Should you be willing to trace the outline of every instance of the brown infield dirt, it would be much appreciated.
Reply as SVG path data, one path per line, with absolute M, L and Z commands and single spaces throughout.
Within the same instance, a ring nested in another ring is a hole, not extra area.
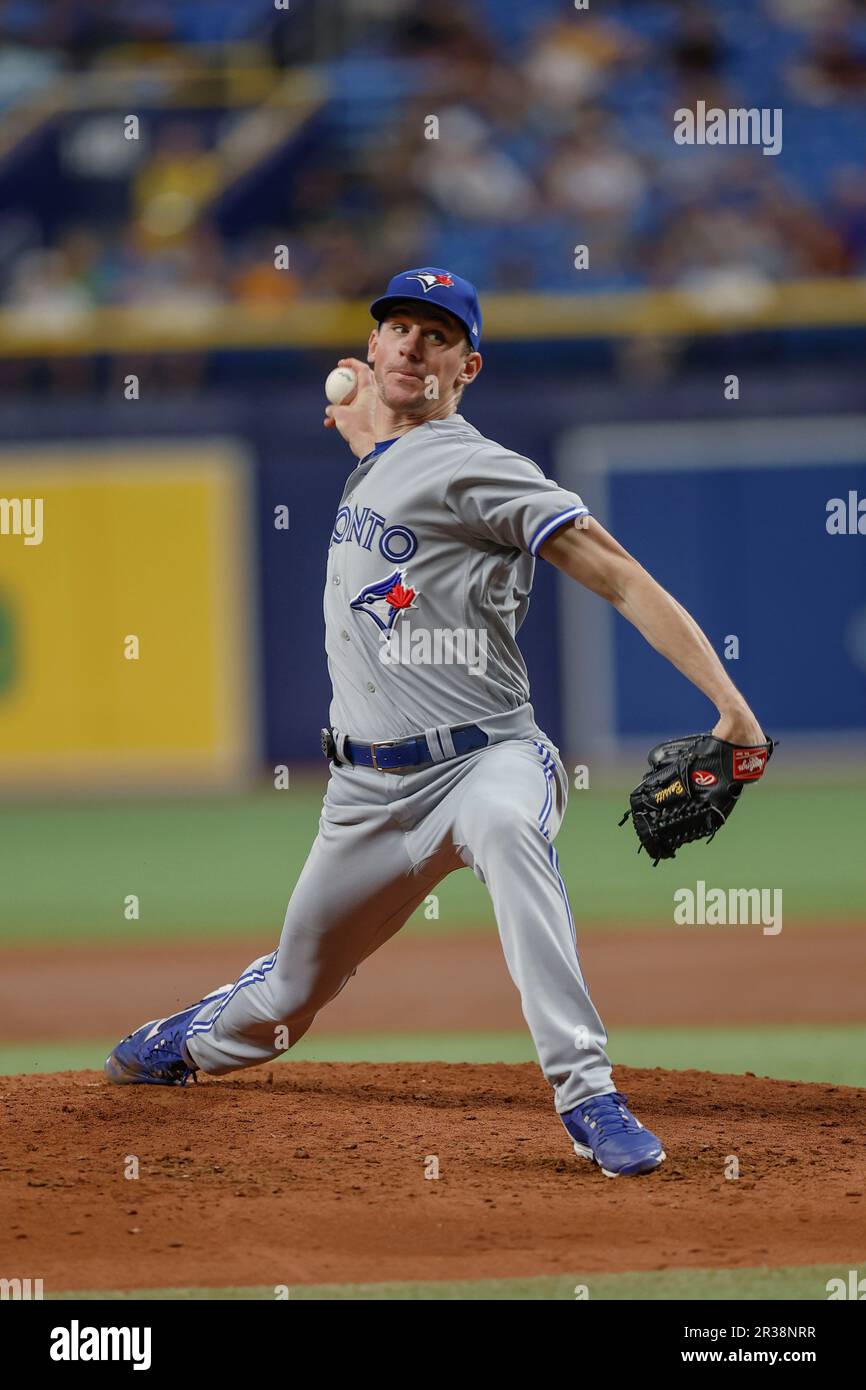
M 45 1291 L 438 1280 L 694 1267 L 715 1268 L 833 1263 L 854 1268 L 866 1250 L 865 1089 L 693 1072 L 616 1068 L 615 1079 L 642 1121 L 662 1138 L 669 1158 L 653 1175 L 613 1181 L 574 1154 L 537 1065 L 287 1063 L 180 1088 L 110 1086 L 99 1072 L 0 1077 L 3 1140 L 0 1164 L 0 1276 L 43 1278 Z M 622 932 L 581 936 L 581 960 L 595 1001 L 608 1024 L 657 1025 L 863 1020 L 864 934 L 843 925 L 766 937 L 752 932 Z M 116 1037 L 230 979 L 274 943 L 247 939 L 227 944 L 3 951 L 0 1012 L 7 1041 Z M 460 937 L 404 936 L 387 943 L 319 1016 L 310 1034 L 526 1029 L 495 934 Z M 438 1160 L 439 1178 L 424 1178 L 429 1155 Z M 725 1177 L 730 1154 L 740 1163 L 736 1181 Z M 124 1177 L 131 1155 L 139 1161 L 138 1179 Z
M 800 926 L 771 938 L 752 928 L 633 931 L 581 931 L 580 959 L 593 999 L 607 1025 L 661 1027 L 775 1023 L 846 1023 L 866 1020 L 866 933 L 860 924 Z M 272 950 L 277 941 L 264 936 L 209 943 L 96 944 L 45 948 L 7 947 L 0 952 L 0 1014 L 3 1043 L 119 1037 L 147 1020 L 185 1007 L 208 991 L 237 978 L 252 960 Z M 321 1034 L 524 1030 L 525 1024 L 495 930 L 461 935 L 410 934 L 394 937 L 365 962 L 345 990 L 321 1012 L 309 1037 Z
M 658 1171 L 640 1178 L 607 1180 L 596 1166 L 576 1157 L 550 1102 L 550 1091 L 535 1065 L 296 1063 L 178 1088 L 111 1086 L 95 1071 L 0 1079 L 5 1134 L 2 1212 L 4 1276 L 42 1277 L 46 1294 L 61 1290 L 249 1286 L 457 1279 L 693 1267 L 736 1267 L 833 1263 L 854 1268 L 866 1248 L 866 1181 L 862 1153 L 866 1092 L 845 1087 L 618 1067 L 617 1081 L 644 1122 L 662 1137 L 669 1157 Z M 737 1181 L 724 1177 L 730 1154 L 740 1163 Z M 439 1179 L 424 1178 L 430 1155 L 439 1162 Z M 139 1162 L 138 1180 L 124 1178 L 133 1154 Z

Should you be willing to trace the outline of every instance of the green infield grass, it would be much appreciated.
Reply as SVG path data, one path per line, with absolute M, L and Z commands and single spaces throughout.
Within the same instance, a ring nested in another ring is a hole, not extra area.
M 46 1293 L 46 1299 L 72 1300 L 283 1301 L 548 1301 L 639 1300 L 760 1301 L 765 1300 L 826 1301 L 828 1280 L 838 1278 L 847 1280 L 849 1267 L 863 1275 L 862 1258 L 845 1267 L 825 1265 L 795 1267 L 727 1269 L 678 1269 L 610 1274 L 564 1274 L 526 1278 L 467 1281 L 396 1282 L 373 1284 L 266 1286 L 247 1288 L 172 1288 L 111 1292 L 99 1291 Z
M 323 784 L 308 777 L 293 777 L 290 789 L 227 797 L 82 801 L 58 807 L 36 803 L 0 806 L 0 843 L 3 847 L 3 904 L 0 943 L 105 940 L 214 937 L 280 930 L 286 903 L 316 832 Z M 653 868 L 637 846 L 632 826 L 617 827 L 627 795 L 605 789 L 574 790 L 556 846 L 579 930 L 673 926 L 673 891 L 702 879 L 708 886 L 782 889 L 785 928 L 806 920 L 866 921 L 866 879 L 862 867 L 862 827 L 866 819 L 866 783 L 808 784 L 808 816 L 797 787 L 788 782 L 748 790 L 736 815 L 712 844 L 688 846 L 688 854 Z M 486 890 L 467 869 L 452 874 L 437 889 L 438 904 L 418 909 L 408 930 L 443 932 L 489 929 L 493 920 Z M 123 906 L 132 893 L 139 899 L 139 919 L 127 920 Z M 816 853 L 815 826 L 821 829 L 821 849 Z

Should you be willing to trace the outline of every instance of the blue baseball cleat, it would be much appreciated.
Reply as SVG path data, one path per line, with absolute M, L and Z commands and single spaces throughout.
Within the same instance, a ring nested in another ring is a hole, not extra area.
M 607 1177 L 636 1175 L 655 1170 L 666 1157 L 660 1140 L 640 1123 L 627 1107 L 625 1095 L 616 1091 L 589 1099 L 560 1116 L 574 1143 L 574 1149 L 578 1155 L 597 1162 Z
M 186 1085 L 191 1076 L 195 1080 L 196 1067 L 182 1047 L 189 1025 L 206 1002 L 228 991 L 228 987 L 206 997 L 187 1009 L 168 1017 L 145 1024 L 119 1042 L 104 1063 L 104 1071 L 109 1080 L 116 1084 Z

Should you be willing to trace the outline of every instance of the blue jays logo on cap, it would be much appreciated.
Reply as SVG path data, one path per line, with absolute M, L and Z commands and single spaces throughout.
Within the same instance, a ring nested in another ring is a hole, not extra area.
M 454 283 L 453 277 L 447 273 L 436 273 L 425 271 L 407 273 L 406 278 L 410 280 L 416 280 L 421 283 L 426 294 L 437 285 L 442 285 L 446 287 L 453 287 Z
M 465 328 L 473 348 L 477 349 L 481 340 L 482 316 L 476 290 L 471 283 L 448 271 L 438 267 L 423 267 L 402 272 L 392 278 L 384 295 L 373 302 L 370 307 L 371 314 L 379 323 L 387 314 L 389 309 L 397 302 L 413 301 L 425 303 L 434 303 L 457 318 Z

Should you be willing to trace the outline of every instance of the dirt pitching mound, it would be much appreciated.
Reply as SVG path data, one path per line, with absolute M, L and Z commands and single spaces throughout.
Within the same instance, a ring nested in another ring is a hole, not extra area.
M 575 1157 L 537 1066 L 291 1063 L 180 1088 L 113 1087 L 95 1072 L 0 1078 L 4 1139 L 0 1190 L 1 1276 L 43 1278 L 46 1295 L 58 1290 L 370 1282 L 700 1267 L 857 1263 L 866 1248 L 866 1198 L 861 1144 L 866 1120 L 866 1090 L 763 1079 L 617 1068 L 617 1082 L 644 1123 L 662 1137 L 669 1159 L 657 1172 L 639 1178 L 608 1180 L 597 1167 Z M 736 1160 L 740 1177 L 726 1178 Z

